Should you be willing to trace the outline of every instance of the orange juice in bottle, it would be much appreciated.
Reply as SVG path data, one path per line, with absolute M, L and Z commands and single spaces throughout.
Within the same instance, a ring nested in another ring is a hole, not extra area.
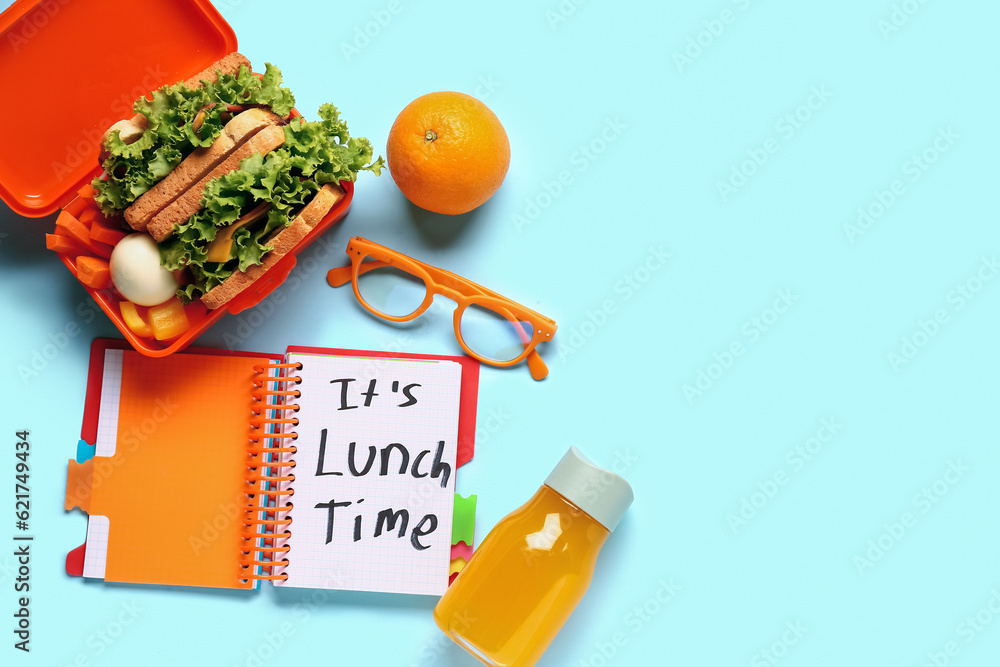
M 622 477 L 597 467 L 572 446 L 532 498 L 500 521 L 489 534 L 434 609 L 434 619 L 443 632 L 485 664 L 495 667 L 527 667 L 537 662 L 580 601 L 589 586 L 600 549 L 633 500 L 632 488 Z

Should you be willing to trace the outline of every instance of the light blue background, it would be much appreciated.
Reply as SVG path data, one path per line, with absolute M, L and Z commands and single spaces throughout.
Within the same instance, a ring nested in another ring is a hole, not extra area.
M 223 348 L 245 333 L 240 324 L 263 321 L 237 347 L 272 353 L 292 344 L 457 353 L 449 320 L 442 316 L 417 329 L 397 331 L 364 314 L 347 291 L 330 289 L 324 279 L 351 235 L 365 236 L 494 288 L 556 319 L 561 329 L 545 353 L 552 375 L 534 383 L 525 368 L 481 371 L 478 452 L 459 477 L 459 491 L 479 493 L 477 543 L 502 516 L 529 497 L 567 447 L 575 443 L 598 463 L 624 465 L 637 500 L 603 552 L 591 590 L 542 662 L 548 665 L 907 665 L 997 666 L 1000 655 L 1000 560 L 997 392 L 1000 280 L 988 266 L 997 257 L 999 6 L 970 0 L 796 3 L 785 0 L 686 3 L 510 2 L 499 4 L 396 0 L 399 11 L 357 54 L 343 51 L 389 2 L 296 2 L 291 10 L 269 3 L 232 0 L 218 4 L 252 62 L 279 64 L 307 117 L 328 100 L 381 152 L 394 115 L 420 93 L 451 89 L 478 95 L 498 114 L 510 136 L 513 162 L 501 192 L 479 210 L 456 220 L 423 213 L 408 205 L 389 176 L 360 178 L 351 215 L 326 235 L 338 252 L 319 261 L 314 247 L 299 256 L 301 285 L 272 310 L 225 318 L 198 343 Z M 475 663 L 440 634 L 430 618 L 434 600 L 362 594 L 264 590 L 256 594 L 89 583 L 64 575 L 63 558 L 85 538 L 85 516 L 62 511 L 66 467 L 79 433 L 90 340 L 117 332 L 103 315 L 87 320 L 88 297 L 42 242 L 54 219 L 22 219 L 5 208 L 0 212 L 4 378 L 1 506 L 12 506 L 13 431 L 31 429 L 34 554 L 32 575 L 33 651 L 27 658 L 11 648 L 12 557 L 0 556 L 1 655 L 20 664 L 168 664 L 184 656 L 192 664 L 247 665 L 252 652 L 268 656 L 266 633 L 290 629 L 266 664 L 467 666 Z M 22 382 L 17 370 L 71 322 L 82 330 L 37 376 Z M 861 207 L 877 210 L 898 179 L 895 199 L 862 234 L 849 234 Z M 756 154 L 745 182 L 724 198 L 717 186 Z M 759 505 L 743 526 L 732 523 L 744 500 Z M 138 614 L 108 645 L 100 638 L 130 616 L 131 604 Z M 0 515 L 0 541 L 14 531 L 10 509 Z M 912 158 L 926 152 L 935 162 L 914 172 Z M 793 450 L 822 445 L 807 462 Z M 797 129 L 782 119 L 800 113 Z

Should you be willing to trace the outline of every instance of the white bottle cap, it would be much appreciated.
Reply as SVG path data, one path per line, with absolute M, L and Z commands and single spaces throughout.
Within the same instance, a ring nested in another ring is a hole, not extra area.
M 547 478 L 544 483 L 574 504 L 611 531 L 615 529 L 634 499 L 632 488 L 626 480 L 617 474 L 598 467 L 585 457 L 575 446 L 572 445 Z

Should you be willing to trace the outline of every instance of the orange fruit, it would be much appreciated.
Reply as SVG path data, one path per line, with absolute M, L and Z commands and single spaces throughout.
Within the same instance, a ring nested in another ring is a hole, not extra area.
M 454 215 L 468 212 L 487 201 L 499 188 L 509 167 L 510 150 L 508 137 L 498 118 L 485 104 L 473 97 L 459 92 L 436 92 L 419 97 L 405 107 L 395 120 L 389 133 L 386 149 L 389 170 L 395 182 L 406 197 L 417 206 L 433 212 Z

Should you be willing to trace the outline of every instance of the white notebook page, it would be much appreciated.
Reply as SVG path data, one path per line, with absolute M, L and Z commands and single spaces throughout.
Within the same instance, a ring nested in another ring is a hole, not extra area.
M 289 353 L 288 362 L 302 362 L 300 389 L 295 461 L 288 563 L 284 586 L 440 595 L 447 589 L 452 529 L 462 365 L 452 361 L 346 357 Z M 349 463 L 351 442 L 355 453 Z

